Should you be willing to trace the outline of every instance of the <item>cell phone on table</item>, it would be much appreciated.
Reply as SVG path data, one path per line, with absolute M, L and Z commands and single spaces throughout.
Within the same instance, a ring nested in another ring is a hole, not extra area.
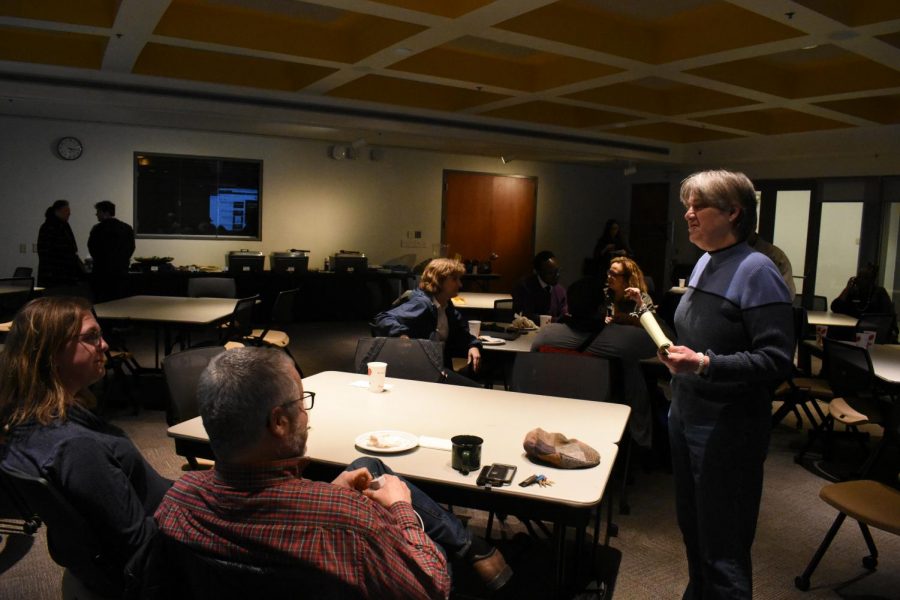
M 497 463 L 493 463 L 490 465 L 485 465 L 481 470 L 476 482 L 479 487 L 485 486 L 498 487 L 511 484 L 517 470 L 517 466 Z

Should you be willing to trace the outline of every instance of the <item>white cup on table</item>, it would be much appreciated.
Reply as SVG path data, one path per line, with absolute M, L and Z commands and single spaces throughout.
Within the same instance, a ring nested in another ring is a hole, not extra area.
M 482 322 L 479 320 L 469 320 L 468 323 L 469 331 L 472 336 L 477 337 L 480 335 L 481 325 Z
M 680 288 L 684 288 L 686 285 L 686 279 L 682 278 L 679 278 L 678 281 L 678 287 Z
M 380 393 L 384 391 L 387 363 L 383 362 L 367 362 L 369 381 L 369 392 Z
M 551 315 L 539 315 L 539 326 L 542 327 L 551 323 L 552 318 Z

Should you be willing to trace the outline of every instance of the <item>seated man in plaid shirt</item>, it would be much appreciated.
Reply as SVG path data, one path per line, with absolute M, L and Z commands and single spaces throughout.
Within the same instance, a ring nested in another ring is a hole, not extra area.
M 301 478 L 308 431 L 308 412 L 314 406 L 314 392 L 304 392 L 301 379 L 290 357 L 280 350 L 250 347 L 231 350 L 215 357 L 201 377 L 197 391 L 202 418 L 217 460 L 214 470 L 187 473 L 172 486 L 155 513 L 162 533 L 203 555 L 261 566 L 296 566 L 321 570 L 366 598 L 447 598 L 451 587 L 446 557 L 462 559 L 470 563 L 489 588 L 496 589 L 507 583 L 512 572 L 499 552 L 482 539 L 473 537 L 454 515 L 442 509 L 421 491 L 394 475 L 381 461 L 365 457 L 355 461 L 330 484 Z M 372 478 L 386 474 L 379 490 L 367 489 Z

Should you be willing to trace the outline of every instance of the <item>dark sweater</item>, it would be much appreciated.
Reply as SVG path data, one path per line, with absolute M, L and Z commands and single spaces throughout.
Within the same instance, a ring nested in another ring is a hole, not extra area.
M 106 423 L 82 407 L 75 405 L 68 409 L 67 419 L 42 426 L 34 422 L 14 427 L 9 433 L 0 458 L 4 465 L 28 474 L 45 478 L 62 494 L 93 528 L 110 558 L 120 560 L 122 567 L 138 548 L 157 530 L 153 513 L 171 484 L 169 480 L 162 478 L 144 459 L 136 447 L 120 429 Z
M 708 367 L 704 375 L 680 374 L 673 377 L 673 401 L 685 417 L 713 418 L 723 410 L 739 410 L 756 415 L 769 411 L 773 387 L 790 372 L 793 356 L 793 331 L 791 299 L 779 271 L 767 257 L 753 250 L 744 242 L 726 249 L 703 255 L 693 270 L 688 287 L 674 315 L 679 344 L 709 356 Z

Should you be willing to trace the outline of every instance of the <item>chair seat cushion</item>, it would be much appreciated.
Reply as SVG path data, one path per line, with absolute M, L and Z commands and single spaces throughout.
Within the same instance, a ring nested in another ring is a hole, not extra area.
M 813 397 L 818 399 L 829 400 L 833 398 L 834 394 L 827 380 L 821 378 L 809 377 L 798 377 L 793 379 L 795 386 Z
M 269 330 L 263 339 L 263 341 L 269 344 L 283 348 L 289 344 L 290 339 L 286 332 L 275 330 Z M 258 338 L 262 335 L 263 331 L 262 329 L 254 329 L 252 332 L 251 337 Z
M 243 348 L 244 344 L 240 342 L 232 341 L 228 341 L 224 346 L 226 350 L 236 349 L 239 348 Z
M 870 480 L 854 480 L 824 486 L 819 493 L 821 499 L 838 510 L 859 521 L 881 530 L 900 535 L 900 491 L 878 482 Z
M 829 411 L 835 420 L 844 424 L 856 426 L 868 423 L 869 419 L 867 415 L 857 411 L 846 402 L 843 398 L 838 397 L 833 399 L 829 404 Z

